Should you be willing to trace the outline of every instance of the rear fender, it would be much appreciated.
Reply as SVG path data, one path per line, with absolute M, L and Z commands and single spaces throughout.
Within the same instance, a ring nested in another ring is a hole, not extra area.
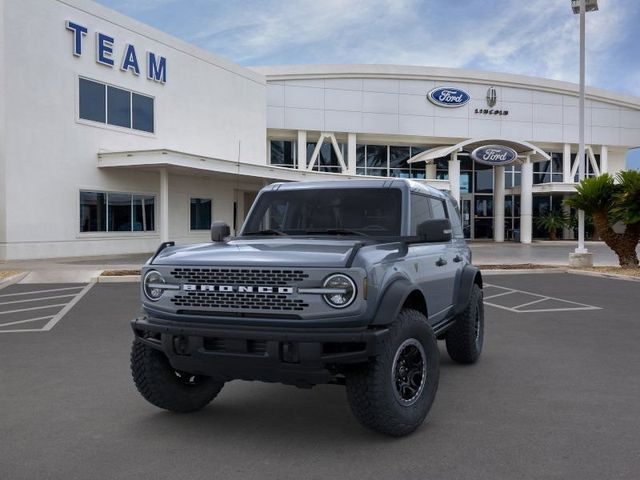
M 473 286 L 474 284 L 478 284 L 481 289 L 483 285 L 481 273 L 478 267 L 469 264 L 465 266 L 460 277 L 460 282 L 458 287 L 458 291 L 454 309 L 455 315 L 459 315 L 464 311 L 468 304 Z

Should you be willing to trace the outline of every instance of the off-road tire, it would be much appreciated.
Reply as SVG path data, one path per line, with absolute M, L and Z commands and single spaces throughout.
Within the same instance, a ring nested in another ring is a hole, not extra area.
M 471 364 L 477 361 L 482 351 L 484 336 L 484 315 L 483 292 L 481 288 L 474 283 L 471 293 L 468 304 L 465 309 L 457 318 L 454 324 L 446 333 L 446 346 L 449 356 L 456 362 L 464 364 Z
M 160 408 L 174 412 L 185 413 L 197 411 L 208 405 L 218 394 L 224 385 L 224 381 L 219 380 L 209 377 L 178 372 L 172 368 L 167 358 L 163 353 L 140 342 L 134 340 L 131 353 L 131 369 L 134 382 L 141 395 L 152 404 Z
M 432 405 L 437 390 L 439 377 L 439 356 L 436 338 L 424 315 L 416 310 L 403 309 L 391 326 L 389 335 L 383 342 L 380 354 L 367 364 L 356 367 L 346 375 L 346 389 L 349 402 L 353 414 L 363 426 L 387 435 L 399 437 L 412 433 L 422 424 Z M 403 405 L 397 397 L 398 393 L 394 369 L 394 361 L 401 352 L 400 348 L 408 342 L 417 341 L 422 346 L 426 368 L 423 386 L 415 396 L 411 405 Z

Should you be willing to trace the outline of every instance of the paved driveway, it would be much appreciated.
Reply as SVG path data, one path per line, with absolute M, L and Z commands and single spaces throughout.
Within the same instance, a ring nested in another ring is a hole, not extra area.
M 518 312 L 488 305 L 486 348 L 480 363 L 466 367 L 453 364 L 442 349 L 441 385 L 433 408 L 424 426 L 406 439 L 390 439 L 362 429 L 350 414 L 343 387 L 322 386 L 309 390 L 259 383 L 233 382 L 225 386 L 219 398 L 201 413 L 178 416 L 157 410 L 140 398 L 130 379 L 128 356 L 131 337 L 127 321 L 138 311 L 137 287 L 133 284 L 95 285 L 49 332 L 0 333 L 0 479 L 123 479 L 127 478 L 218 479 L 328 479 L 539 479 L 544 478 L 573 479 L 638 478 L 640 431 L 640 283 L 565 274 L 486 277 L 494 295 L 512 288 L 525 294 L 518 305 L 506 300 L 511 294 L 493 298 L 492 302 L 513 308 L 542 297 L 594 307 L 589 309 L 544 308 L 542 312 Z

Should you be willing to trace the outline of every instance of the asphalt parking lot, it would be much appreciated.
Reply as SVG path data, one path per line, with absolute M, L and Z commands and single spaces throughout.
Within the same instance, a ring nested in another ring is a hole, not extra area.
M 640 467 L 640 283 L 568 274 L 486 276 L 487 292 L 485 351 L 478 365 L 463 367 L 452 363 L 441 347 L 441 380 L 434 406 L 425 424 L 413 436 L 394 440 L 362 429 L 350 413 L 343 387 L 322 386 L 309 390 L 259 383 L 233 382 L 225 386 L 220 396 L 202 412 L 182 416 L 163 412 L 146 403 L 135 390 L 129 372 L 130 329 L 127 321 L 139 311 L 137 284 L 95 284 L 49 331 L 0 333 L 0 479 L 242 478 L 349 479 L 354 478 L 451 479 L 638 478 Z M 11 286 L 0 290 L 1 295 L 14 293 L 24 286 Z

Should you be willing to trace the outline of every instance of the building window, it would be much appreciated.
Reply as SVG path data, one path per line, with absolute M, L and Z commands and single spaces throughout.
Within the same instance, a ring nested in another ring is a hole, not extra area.
M 124 193 L 102 192 L 80 191 L 80 232 L 122 232 L 145 231 L 155 231 L 155 197 L 150 195 L 143 195 Z
M 511 188 L 516 187 L 521 185 L 521 165 L 511 165 L 505 167 L 505 188 Z
M 79 118 L 82 119 L 150 133 L 154 133 L 154 99 L 148 96 L 83 78 L 79 78 Z
M 291 168 L 297 168 L 296 141 L 277 140 L 270 140 L 270 164 L 277 166 Z
M 563 154 L 558 152 L 552 152 L 548 154 L 552 157 L 550 161 L 534 162 L 533 167 L 533 184 L 550 183 L 555 182 L 559 183 L 563 182 Z
M 425 164 L 421 162 L 417 164 L 409 164 L 408 160 L 414 156 L 424 151 L 425 147 L 417 146 L 370 145 L 357 145 L 356 152 L 356 174 L 361 175 L 404 178 L 426 179 L 426 173 Z
M 311 170 L 314 171 L 340 173 L 342 169 L 339 162 L 338 157 L 331 142 L 322 142 L 317 159 Z M 317 144 L 313 142 L 307 142 L 307 165 L 309 165 Z M 344 161 L 347 163 L 347 145 L 339 142 L 338 145 Z
M 589 153 L 585 148 L 585 178 L 596 176 L 596 173 L 591 162 Z M 599 171 L 601 167 L 600 156 L 599 154 L 594 154 L 595 162 L 599 169 Z M 574 182 L 579 182 L 579 168 L 578 168 L 574 177 Z M 571 155 L 571 164 L 574 165 L 575 160 L 577 156 L 577 153 Z
M 196 198 L 191 198 L 190 203 L 190 230 L 207 230 L 211 228 L 212 218 L 212 199 Z

